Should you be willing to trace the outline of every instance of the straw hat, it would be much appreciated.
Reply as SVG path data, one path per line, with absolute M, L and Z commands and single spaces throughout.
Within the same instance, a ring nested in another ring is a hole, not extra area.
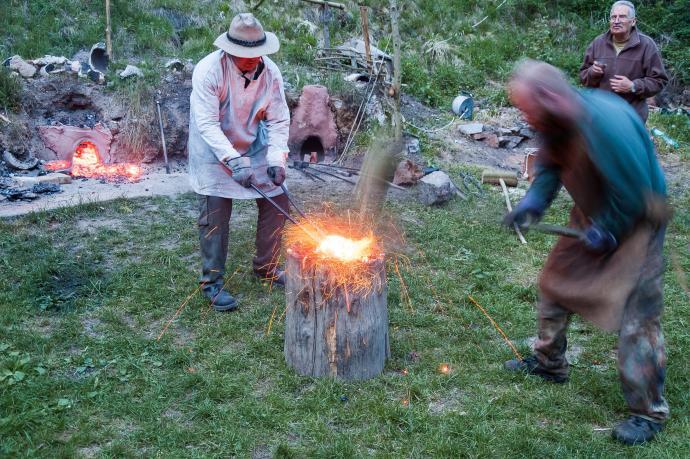
M 233 56 L 248 58 L 258 57 L 274 53 L 278 51 L 280 47 L 279 41 L 275 34 L 269 32 L 265 32 L 260 22 L 250 13 L 240 13 L 234 17 L 227 33 L 222 34 L 214 41 L 214 45 Z

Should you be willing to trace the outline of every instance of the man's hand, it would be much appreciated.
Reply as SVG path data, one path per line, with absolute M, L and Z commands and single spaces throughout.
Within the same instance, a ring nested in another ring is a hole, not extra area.
M 616 239 L 612 234 L 595 223 L 593 223 L 585 232 L 584 239 L 584 243 L 588 250 L 595 253 L 607 253 L 616 249 L 618 245 Z
M 516 224 L 520 227 L 524 227 L 541 219 L 545 211 L 544 207 L 528 197 L 522 200 L 516 207 L 503 218 L 503 224 L 509 228 Z
M 250 158 L 240 156 L 240 157 L 229 159 L 224 162 L 224 165 L 231 170 L 233 179 L 243 187 L 248 187 L 254 182 L 254 173 L 251 167 L 251 162 Z
M 632 92 L 633 86 L 633 82 L 625 76 L 621 75 L 615 75 L 610 81 L 611 88 L 614 92 L 622 94 L 628 93 Z
M 593 64 L 590 68 L 591 73 L 595 76 L 600 77 L 604 75 L 606 65 L 595 60 Z
M 280 186 L 284 181 L 286 177 L 286 173 L 285 168 L 278 166 L 271 166 L 273 167 L 268 167 L 267 172 L 268 177 L 271 179 L 276 186 Z

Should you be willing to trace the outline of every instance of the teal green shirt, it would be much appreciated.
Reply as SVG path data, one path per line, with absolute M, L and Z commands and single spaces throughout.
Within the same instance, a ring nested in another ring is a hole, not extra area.
M 581 90 L 579 94 L 585 112 L 576 125 L 586 141 L 588 156 L 603 178 L 605 191 L 600 213 L 589 216 L 599 225 L 613 234 L 618 240 L 631 231 L 636 221 L 644 216 L 647 202 L 646 198 L 651 195 L 666 196 L 666 187 L 663 173 L 656 158 L 654 147 L 646 128 L 635 111 L 619 96 L 599 90 Z M 537 176 L 527 194 L 527 198 L 543 203 L 544 207 L 549 205 L 561 186 L 558 168 L 543 164 L 537 171 Z

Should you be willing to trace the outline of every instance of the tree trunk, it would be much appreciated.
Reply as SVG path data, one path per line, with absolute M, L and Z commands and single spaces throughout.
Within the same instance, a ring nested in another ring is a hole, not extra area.
M 383 258 L 371 261 L 368 266 L 373 276 L 380 278 L 373 284 L 380 286 L 365 296 L 354 294 L 342 288 L 333 289 L 327 282 L 328 264 L 318 264 L 312 268 L 305 268 L 298 252 L 288 251 L 287 262 L 285 337 L 284 353 L 287 363 L 302 375 L 322 377 L 335 377 L 348 380 L 368 379 L 377 376 L 382 372 L 386 358 L 390 355 L 388 333 L 387 294 L 386 278 Z

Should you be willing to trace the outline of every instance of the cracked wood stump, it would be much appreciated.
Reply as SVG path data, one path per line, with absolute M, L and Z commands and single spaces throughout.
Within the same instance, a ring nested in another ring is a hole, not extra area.
M 371 261 L 368 266 L 374 276 L 378 277 L 375 288 L 366 296 L 351 293 L 342 288 L 333 289 L 328 283 L 328 264 L 323 264 L 305 269 L 298 254 L 288 250 L 286 276 L 286 295 L 287 305 L 285 323 L 285 339 L 284 352 L 287 363 L 303 376 L 332 377 L 349 380 L 360 380 L 375 377 L 382 372 L 386 358 L 390 356 L 388 332 L 387 293 L 384 257 Z

